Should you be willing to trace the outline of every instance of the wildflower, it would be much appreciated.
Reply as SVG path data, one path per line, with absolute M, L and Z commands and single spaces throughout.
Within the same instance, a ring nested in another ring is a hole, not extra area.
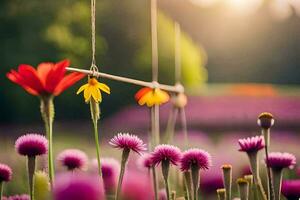
M 2 194 L 4 182 L 9 182 L 11 180 L 12 176 L 12 171 L 10 167 L 8 165 L 4 164 L 0 164 L 0 199 L 2 199 Z
M 36 166 L 36 156 L 38 156 L 46 154 L 48 149 L 47 148 L 48 141 L 47 140 L 44 136 L 36 134 L 27 134 L 18 138 L 15 143 L 15 147 L 17 151 L 20 155 L 27 156 L 27 163 L 28 175 L 29 183 L 30 199 L 34 200 L 34 185 L 33 183 Z
M 98 81 L 96 78 L 92 77 L 90 77 L 87 84 L 85 84 L 78 89 L 77 94 L 78 94 L 84 91 L 84 96 L 85 102 L 89 102 L 92 97 L 94 101 L 98 103 L 98 102 L 101 103 L 102 101 L 102 97 L 101 90 L 106 93 L 109 94 L 110 94 L 110 89 L 106 84 L 98 82 Z
M 104 185 L 105 191 L 108 194 L 114 194 L 117 187 L 118 179 L 118 174 L 120 170 L 120 164 L 116 159 L 112 158 L 101 158 L 102 177 Z M 92 162 L 93 169 L 96 169 L 96 170 L 93 171 L 96 171 L 98 166 L 97 165 L 97 159 L 93 159 Z
M 272 114 L 267 112 L 264 112 L 260 114 L 257 121 L 258 125 L 265 129 L 267 129 L 271 128 L 274 124 L 275 121 L 273 116 Z
M 104 191 L 103 186 L 101 182 L 98 177 L 93 176 L 79 173 L 66 173 L 57 177 L 57 178 L 54 185 L 54 200 L 104 200 Z
M 154 151 L 152 153 L 152 161 L 154 166 L 156 166 L 161 163 L 163 178 L 164 178 L 167 196 L 167 199 L 170 199 L 170 193 L 168 180 L 169 176 L 169 172 L 170 164 L 177 165 L 178 165 L 181 157 L 181 152 L 179 148 L 171 145 L 163 144 L 155 147 Z
M 231 199 L 232 182 L 232 166 L 228 164 L 225 164 L 224 166 L 223 164 L 221 168 L 223 172 L 223 180 L 226 191 L 226 197 L 229 199 Z
M 109 143 L 112 147 L 123 150 L 122 154 L 121 163 L 121 168 L 119 176 L 118 187 L 117 185 L 116 200 L 118 200 L 120 198 L 120 194 L 126 165 L 128 160 L 129 154 L 131 150 L 139 154 L 141 154 L 141 152 L 146 150 L 146 149 L 145 145 L 141 139 L 134 135 L 131 135 L 127 133 L 124 134 L 120 133 L 119 134 L 111 139 Z
M 5 200 L 30 200 L 30 198 L 27 194 L 21 194 L 23 195 L 18 195 L 10 196 L 3 199 Z
M 270 153 L 268 158 L 266 158 L 266 162 L 267 166 L 271 168 L 272 174 L 272 183 L 273 183 L 275 199 L 280 199 L 281 186 L 283 169 L 286 168 L 292 168 L 296 164 L 296 160 L 295 156 L 289 153 L 271 152 L 273 153 Z
M 288 200 L 299 200 L 300 198 L 300 179 L 296 179 L 298 180 L 286 180 L 282 181 L 282 185 L 281 192 Z
M 141 89 L 135 94 L 135 98 L 139 105 L 144 105 L 145 103 L 148 107 L 152 107 L 154 105 L 159 105 L 168 102 L 170 98 L 167 92 L 164 91 L 158 88 L 156 88 L 152 89 L 147 87 L 145 87 Z
M 18 71 L 12 70 L 6 75 L 8 79 L 24 88 L 27 92 L 33 95 L 40 97 L 41 106 L 41 114 L 44 121 L 48 139 L 49 143 L 48 163 L 49 173 L 50 182 L 52 183 L 54 176 L 53 149 L 52 133 L 52 129 L 54 118 L 54 105 L 53 100 L 54 96 L 58 96 L 65 90 L 74 84 L 85 76 L 84 74 L 75 72 L 70 74 L 66 75 L 66 69 L 70 64 L 69 60 L 64 60 L 57 63 L 42 63 L 38 65 L 36 70 L 31 65 L 22 64 L 18 66 Z
M 193 192 L 194 198 L 195 199 L 196 199 L 198 195 L 199 185 L 199 173 L 200 169 L 204 169 L 204 170 L 208 169 L 211 165 L 211 157 L 209 153 L 203 150 L 194 148 L 195 149 L 190 149 L 184 152 L 182 155 L 180 162 L 181 166 L 180 168 L 182 171 L 186 171 L 191 170 L 192 176 L 193 188 L 194 194 Z
M 151 170 L 149 169 L 153 166 L 151 158 L 151 154 L 147 153 L 145 154 L 143 154 L 138 161 L 138 165 L 142 168 L 147 168 L 145 169 Z
M 109 143 L 109 144 L 113 146 L 114 148 L 131 150 L 139 154 L 141 154 L 141 152 L 146 150 L 146 146 L 141 139 L 136 136 L 137 135 L 132 135 L 127 133 L 121 134 L 123 133 L 119 133 L 117 136 L 113 137 Z
M 246 153 L 256 152 L 264 148 L 265 144 L 264 143 L 264 138 L 261 136 L 257 136 L 253 137 L 244 139 L 239 139 L 238 142 L 240 146 L 240 147 L 239 151 L 248 152 Z
M 83 151 L 75 149 L 67 149 L 60 153 L 57 158 L 58 161 L 69 170 L 81 169 L 85 167 L 86 164 L 88 159 L 86 154 Z

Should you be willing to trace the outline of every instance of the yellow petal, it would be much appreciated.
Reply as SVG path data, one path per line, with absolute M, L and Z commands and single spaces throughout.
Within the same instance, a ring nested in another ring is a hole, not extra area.
M 97 86 L 97 87 L 108 94 L 110 94 L 110 90 L 109 86 L 105 85 L 107 84 L 102 83 L 98 83 Z
M 84 90 L 84 94 L 85 102 L 88 102 L 90 99 L 92 94 L 91 91 L 91 87 L 90 86 L 85 89 Z
M 169 96 L 168 93 L 159 89 L 156 89 L 154 93 L 154 97 L 156 104 L 161 104 L 167 102 L 169 100 Z
M 140 106 L 141 105 L 144 105 L 146 103 L 149 108 L 151 106 L 148 106 L 148 103 L 152 96 L 152 92 L 149 92 L 147 93 L 140 98 L 138 102 Z
M 97 102 L 101 102 L 102 100 L 102 98 L 100 90 L 96 87 L 92 87 L 91 90 L 92 95 L 93 99 Z
M 76 94 L 78 95 L 80 93 L 84 90 L 90 85 L 87 84 L 85 84 L 81 86 L 78 90 Z

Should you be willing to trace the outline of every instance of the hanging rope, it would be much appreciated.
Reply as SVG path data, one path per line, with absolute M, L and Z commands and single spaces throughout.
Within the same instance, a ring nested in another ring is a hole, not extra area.
M 91 0 L 91 33 L 92 51 L 92 61 L 91 65 L 90 70 L 91 71 L 93 72 L 92 76 L 98 76 L 98 68 L 96 64 L 96 31 L 96 0 Z

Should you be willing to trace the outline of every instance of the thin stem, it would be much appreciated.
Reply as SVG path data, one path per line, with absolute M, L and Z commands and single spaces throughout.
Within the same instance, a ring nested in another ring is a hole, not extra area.
M 4 183 L 3 181 L 0 181 L 0 199 L 2 200 L 3 191 L 3 187 Z
M 263 127 L 262 132 L 263 137 L 264 135 L 265 145 L 265 154 L 266 160 L 268 160 L 269 154 L 270 138 L 270 129 L 264 129 Z M 268 199 L 270 200 L 274 200 L 275 196 L 274 195 L 274 189 L 272 184 L 271 175 L 271 171 L 270 167 L 267 166 L 267 170 L 268 186 Z
M 239 188 L 240 198 L 242 200 L 248 200 L 249 198 L 249 186 L 248 182 L 245 184 L 238 184 Z
M 172 143 L 174 136 L 175 126 L 178 113 L 178 108 L 174 106 L 173 106 L 169 115 L 168 121 L 166 129 L 166 136 L 165 143 Z
M 199 172 L 199 167 L 198 167 L 194 165 L 192 165 L 191 170 L 192 175 L 193 189 L 193 198 L 194 200 L 198 200 L 198 195 L 199 183 L 200 179 Z
M 94 76 L 108 79 L 117 81 L 122 82 L 128 83 L 140 86 L 152 88 L 158 88 L 169 92 L 180 93 L 184 92 L 184 88 L 182 86 L 178 85 L 172 86 L 173 85 L 159 84 L 155 83 L 155 85 L 152 81 L 150 82 L 144 81 L 131 78 L 123 77 L 110 74 L 101 72 L 96 72 L 91 70 L 87 70 L 75 68 L 68 67 L 67 70 L 71 72 L 76 72 L 83 73 L 89 75 L 94 75 Z
M 119 177 L 118 183 L 117 190 L 115 198 L 115 200 L 119 200 L 120 198 L 120 194 L 122 186 L 123 179 L 125 171 L 127 161 L 129 156 L 130 150 L 128 149 L 124 149 L 122 155 L 121 167 Z
M 184 137 L 184 145 L 186 149 L 188 146 L 188 137 L 187 124 L 185 110 L 184 108 L 180 108 L 180 116 L 182 128 L 183 133 Z
M 272 169 L 272 174 L 274 190 L 274 196 L 275 200 L 280 200 L 281 189 L 282 179 L 282 170 L 280 169 Z
M 34 176 L 36 165 L 36 158 L 35 156 L 32 156 L 28 157 L 27 161 L 28 177 L 29 188 L 30 198 L 32 200 L 34 200 Z
M 191 173 L 190 171 L 186 171 L 185 173 L 184 171 L 184 179 L 186 191 L 187 200 L 191 200 L 192 198 L 192 186 Z
M 169 175 L 170 161 L 168 160 L 163 160 L 161 164 L 163 177 L 164 179 L 166 191 L 167 196 L 167 200 L 170 200 L 170 194 L 169 183 L 168 181 Z
M 97 121 L 93 121 L 94 130 L 94 134 L 96 149 L 97 156 L 98 172 L 101 177 L 102 175 L 101 163 L 100 152 L 99 136 L 97 123 L 98 125 Z
M 154 190 L 155 200 L 158 200 L 158 183 L 156 173 L 155 167 L 152 167 L 152 171 L 153 183 Z
M 157 33 L 157 0 L 151 0 L 151 36 L 152 62 L 152 80 L 157 82 L 158 80 L 158 52 Z
M 226 166 L 222 168 L 223 170 L 223 177 L 225 189 L 226 195 L 226 200 L 231 200 L 231 196 L 232 184 L 232 167 L 226 167 Z
M 52 187 L 53 185 L 55 173 L 54 172 L 54 168 L 53 149 L 53 126 L 54 114 L 54 110 L 53 97 L 49 96 L 47 96 L 41 98 L 41 112 L 43 120 L 44 120 L 45 126 L 48 142 L 48 164 L 49 178 L 51 186 Z
M 175 29 L 175 81 L 176 83 L 180 83 L 181 77 L 181 41 L 180 43 L 181 37 L 181 31 L 180 26 L 178 22 L 175 22 L 174 31 Z

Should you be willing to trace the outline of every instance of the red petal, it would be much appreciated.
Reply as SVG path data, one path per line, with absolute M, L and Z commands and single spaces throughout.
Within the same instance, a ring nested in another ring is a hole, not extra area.
M 46 90 L 50 93 L 54 93 L 54 91 L 55 89 L 63 78 L 66 71 L 66 66 L 67 68 L 70 64 L 71 63 L 67 60 L 63 60 L 55 64 L 54 66 L 48 74 L 46 80 L 45 84 Z
M 135 97 L 136 101 L 139 101 L 140 98 L 144 96 L 144 95 L 150 91 L 152 91 L 152 89 L 148 87 L 145 87 L 141 89 L 135 94 Z
M 46 62 L 48 63 L 44 62 L 46 63 L 40 63 L 37 68 L 37 72 L 39 77 L 40 77 L 40 79 L 44 85 L 44 87 L 46 83 L 46 79 L 49 73 L 54 66 L 54 63 Z
M 32 88 L 30 89 L 34 90 L 40 94 L 44 93 L 45 91 L 42 83 L 38 76 L 37 72 L 32 66 L 28 65 L 21 64 L 18 69 L 18 73 L 20 77 L 20 80 L 22 80 L 22 84 L 27 88 Z
M 37 91 L 31 88 L 30 88 L 25 84 L 24 83 L 22 79 L 22 77 L 20 77 L 20 75 L 14 70 L 10 70 L 12 71 L 6 74 L 6 75 L 8 79 L 24 88 L 27 92 L 31 94 L 36 96 L 39 95 Z
M 78 81 L 82 79 L 84 76 L 85 78 L 85 74 L 75 72 L 73 73 L 72 73 L 64 77 L 55 89 L 54 94 L 56 96 L 58 95 L 65 90 L 74 84 Z

